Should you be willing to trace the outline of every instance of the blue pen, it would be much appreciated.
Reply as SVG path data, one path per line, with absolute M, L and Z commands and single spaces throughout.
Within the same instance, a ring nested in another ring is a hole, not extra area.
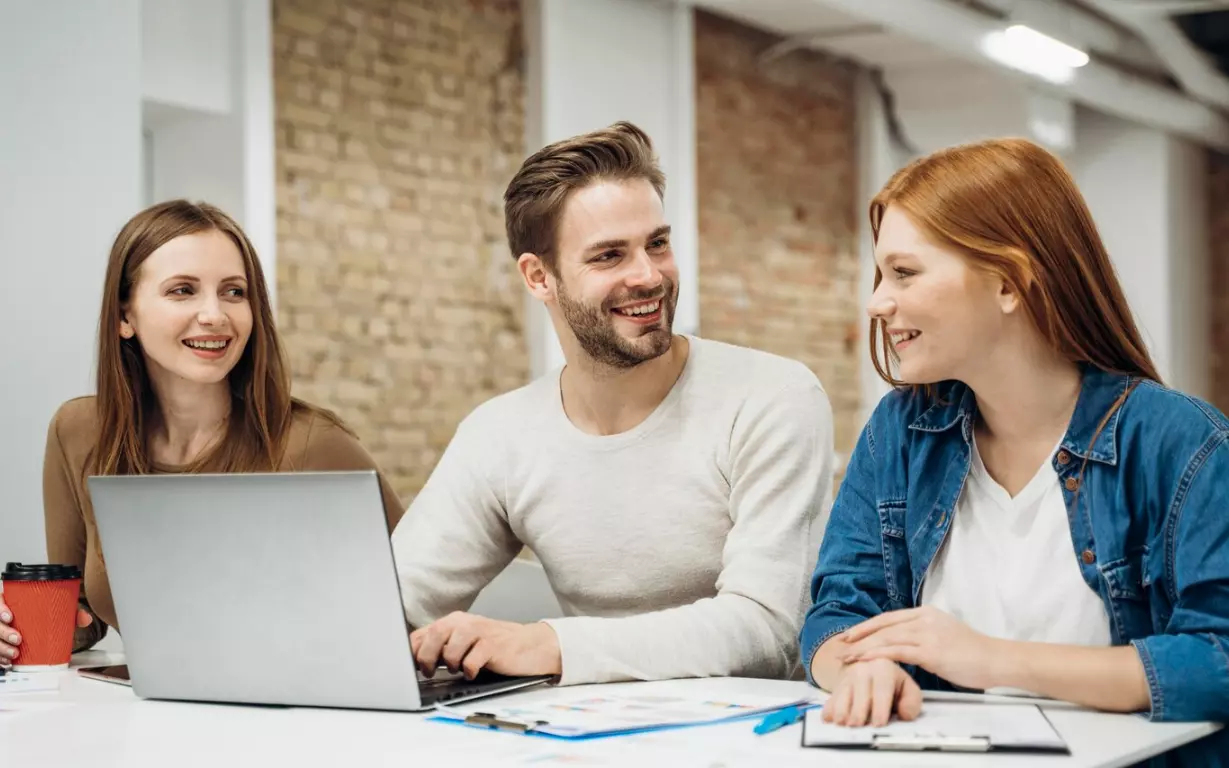
M 796 706 L 790 706 L 768 715 L 753 729 L 756 734 L 763 735 L 777 730 L 783 727 L 797 723 L 802 719 L 805 710 Z

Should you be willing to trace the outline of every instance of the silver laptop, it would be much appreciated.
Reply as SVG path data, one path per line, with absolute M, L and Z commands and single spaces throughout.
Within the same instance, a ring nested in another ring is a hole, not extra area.
M 541 684 L 549 676 L 514 678 L 484 673 L 471 682 L 442 670 L 429 680 L 419 674 L 412 655 L 378 479 L 374 471 L 347 472 L 89 477 L 88 481 L 134 693 L 145 698 L 239 703 L 416 711 Z

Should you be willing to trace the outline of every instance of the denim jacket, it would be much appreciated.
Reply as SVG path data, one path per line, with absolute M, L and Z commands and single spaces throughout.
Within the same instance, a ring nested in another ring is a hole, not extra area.
M 1162 721 L 1229 720 L 1229 420 L 1210 405 L 1150 381 L 1139 381 L 1090 446 L 1098 425 L 1132 380 L 1086 366 L 1076 407 L 1053 463 L 1070 513 L 1073 553 L 1086 583 L 1106 603 L 1113 645 L 1133 644 L 1143 662 L 1151 698 L 1150 719 Z M 801 657 L 809 674 L 813 653 L 829 638 L 878 613 L 918 606 L 923 579 L 946 537 L 969 470 L 976 406 L 973 392 L 959 382 L 939 385 L 938 399 L 904 388 L 885 395 L 861 434 L 830 516 L 811 584 L 812 605 L 801 632 Z M 946 682 L 919 669 L 907 668 L 923 688 L 947 688 Z M 1229 738 L 1215 738 L 1225 750 L 1229 766 Z

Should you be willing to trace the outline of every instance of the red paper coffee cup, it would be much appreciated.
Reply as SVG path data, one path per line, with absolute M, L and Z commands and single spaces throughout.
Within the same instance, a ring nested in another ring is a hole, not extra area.
M 12 626 L 22 637 L 13 666 L 14 671 L 38 671 L 68 668 L 72 653 L 81 580 L 80 570 L 73 565 L 27 565 L 9 562 L 0 577 L 3 581 L 3 599 L 12 614 Z

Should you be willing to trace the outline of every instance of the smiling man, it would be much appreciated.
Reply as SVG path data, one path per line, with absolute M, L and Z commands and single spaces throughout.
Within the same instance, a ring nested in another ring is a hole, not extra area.
M 831 405 L 818 380 L 803 364 L 770 354 L 672 333 L 679 279 L 663 207 L 664 180 L 648 137 L 634 125 L 622 123 L 546 147 L 526 160 L 504 194 L 508 240 L 526 289 L 547 307 L 567 361 L 562 368 L 480 406 L 462 422 L 439 464 L 394 533 L 393 542 L 415 657 L 428 675 L 440 661 L 471 676 L 483 668 L 510 675 L 557 674 L 563 684 L 701 676 L 790 676 L 797 667 L 796 636 L 808 602 L 807 581 L 827 515 L 832 469 Z M 482 588 L 507 565 L 525 544 L 541 561 L 566 617 L 521 626 L 464 613 Z

